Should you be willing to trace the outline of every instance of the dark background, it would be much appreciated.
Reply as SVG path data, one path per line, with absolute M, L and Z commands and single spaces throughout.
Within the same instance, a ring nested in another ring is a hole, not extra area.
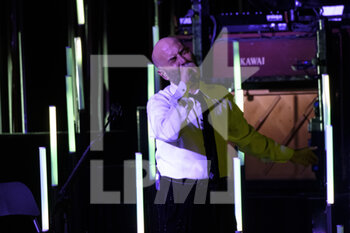
M 50 188 L 51 232 L 63 232 L 63 212 L 67 213 L 70 232 L 136 232 L 136 206 L 131 204 L 111 205 L 89 205 L 89 164 L 91 159 L 104 159 L 105 169 L 104 189 L 111 191 L 121 191 L 123 186 L 123 162 L 134 158 L 135 151 L 144 151 L 147 140 L 138 133 L 136 111 L 138 107 L 145 107 L 147 102 L 147 70 L 143 68 L 110 68 L 108 102 L 120 104 L 124 113 L 111 123 L 111 129 L 104 137 L 104 152 L 89 152 L 68 189 L 66 201 L 58 202 L 57 198 L 59 189 L 66 180 L 90 142 L 89 125 L 89 106 L 80 112 L 81 120 L 81 131 L 77 136 L 77 153 L 68 154 L 65 86 L 66 64 L 65 46 L 72 46 L 72 37 L 79 35 L 83 37 L 83 69 L 85 88 L 85 102 L 89 104 L 89 89 L 90 75 L 89 56 L 103 53 L 103 32 L 106 35 L 108 54 L 127 54 L 144 55 L 151 60 L 152 42 L 152 27 L 154 23 L 154 2 L 150 0 L 140 1 L 85 0 L 86 26 L 80 27 L 76 23 L 75 1 L 65 0 L 43 1 L 5 0 L 0 2 L 0 65 L 1 123 L 0 182 L 21 181 L 30 188 L 40 207 L 40 196 L 38 146 L 49 146 L 49 133 L 48 106 L 55 105 L 57 109 L 57 121 L 59 153 L 59 187 Z M 317 181 L 290 181 L 286 180 L 252 181 L 243 184 L 244 200 L 244 228 L 246 232 L 311 232 L 316 226 L 325 227 L 325 193 L 322 179 Z M 347 19 L 340 24 L 330 24 L 337 31 L 329 35 L 327 65 L 334 78 L 331 83 L 334 108 L 332 113 L 335 138 L 336 203 L 333 212 L 333 224 L 345 225 L 345 233 L 350 229 L 349 216 L 349 178 L 350 135 L 348 103 L 349 99 L 349 77 L 350 39 Z M 237 1 L 209 1 L 212 16 L 227 12 L 288 11 L 294 7 L 294 1 L 261 0 Z M 19 90 L 18 38 L 19 30 L 22 34 L 23 68 L 25 83 L 25 92 L 28 131 L 25 135 L 21 133 L 19 105 L 14 105 L 13 126 L 14 132 L 10 134 L 7 73 L 12 72 L 14 79 L 14 102 L 18 103 Z M 191 6 L 191 0 L 159 0 L 159 16 L 160 38 L 177 32 L 176 19 L 185 16 Z M 152 221 L 147 218 L 153 215 L 148 201 L 152 199 L 154 189 L 145 187 L 145 208 L 147 232 L 152 232 Z M 313 6 L 331 1 L 301 1 L 307 9 Z M 13 70 L 8 69 L 8 55 L 12 52 Z M 146 114 L 142 111 L 142 130 L 145 130 Z M 284 83 L 272 83 L 274 88 L 282 87 Z

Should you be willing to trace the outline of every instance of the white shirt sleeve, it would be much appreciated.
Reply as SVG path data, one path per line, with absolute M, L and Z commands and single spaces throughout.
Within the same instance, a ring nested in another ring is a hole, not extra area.
M 180 130 L 186 123 L 186 119 L 194 103 L 184 96 L 187 90 L 186 83 L 180 82 L 174 94 L 173 95 L 169 93 L 165 92 L 159 93 L 155 95 L 148 101 L 147 106 L 147 111 L 148 119 L 154 138 L 169 142 L 178 140 Z

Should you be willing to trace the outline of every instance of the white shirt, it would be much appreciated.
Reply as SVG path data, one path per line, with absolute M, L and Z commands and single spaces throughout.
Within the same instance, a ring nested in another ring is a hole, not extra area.
M 202 111 L 199 103 L 192 98 L 184 97 L 186 90 L 186 84 L 180 82 L 178 86 L 172 84 L 152 97 L 148 102 L 147 109 L 152 135 L 156 140 L 156 155 L 157 167 L 161 175 L 179 179 L 181 178 L 202 179 L 207 178 L 207 159 L 205 152 L 202 133 L 201 116 Z M 182 103 L 177 102 L 181 98 Z

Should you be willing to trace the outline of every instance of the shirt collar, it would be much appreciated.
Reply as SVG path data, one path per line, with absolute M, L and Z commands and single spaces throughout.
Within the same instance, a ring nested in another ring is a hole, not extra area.
M 178 87 L 179 86 L 171 82 L 170 85 L 170 92 L 173 96 L 174 95 Z

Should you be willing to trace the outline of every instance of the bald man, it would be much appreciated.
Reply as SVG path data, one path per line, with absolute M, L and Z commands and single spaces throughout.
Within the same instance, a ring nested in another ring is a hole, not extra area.
M 317 156 L 308 148 L 296 150 L 283 146 L 256 131 L 248 124 L 240 110 L 234 102 L 233 97 L 224 87 L 217 85 L 208 85 L 200 80 L 201 74 L 192 52 L 175 37 L 164 37 L 155 45 L 152 55 L 152 60 L 157 67 L 159 75 L 171 84 L 150 98 L 147 104 L 147 113 L 152 135 L 156 140 L 156 155 L 157 171 L 160 177 L 157 189 L 155 204 L 157 215 L 156 217 L 158 232 L 233 232 L 236 227 L 233 204 L 219 205 L 212 204 L 209 193 L 213 191 L 222 191 L 227 189 L 227 178 L 232 172 L 232 157 L 236 156 L 230 145 L 234 145 L 242 151 L 251 155 L 277 162 L 285 162 L 289 161 L 306 166 L 317 163 Z

